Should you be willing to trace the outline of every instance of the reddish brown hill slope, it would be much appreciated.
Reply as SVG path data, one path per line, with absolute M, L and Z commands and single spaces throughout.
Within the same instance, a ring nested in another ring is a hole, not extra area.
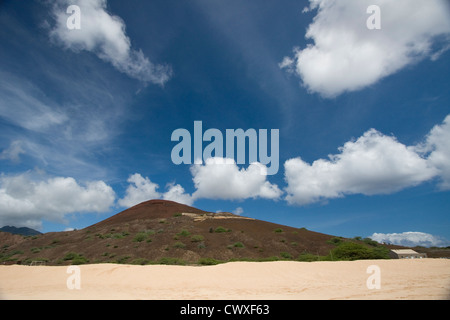
M 238 260 L 295 259 L 306 253 L 313 255 L 327 255 L 335 246 L 329 241 L 333 236 L 310 231 L 303 228 L 295 228 L 226 213 L 212 213 L 170 201 L 152 200 L 137 205 L 100 222 L 81 230 L 49 233 L 15 240 L 0 248 L 0 262 L 23 263 L 42 260 L 51 265 L 83 263 L 146 263 L 150 262 L 171 263 L 196 263 L 201 259 L 214 259 L 223 261 Z

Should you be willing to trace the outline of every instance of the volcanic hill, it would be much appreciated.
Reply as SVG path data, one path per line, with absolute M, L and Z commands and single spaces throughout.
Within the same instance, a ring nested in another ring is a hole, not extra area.
M 134 206 L 100 222 L 80 230 L 61 232 L 53 232 L 26 237 L 0 232 L 0 258 L 1 262 L 29 264 L 34 261 L 43 261 L 48 265 L 61 265 L 91 263 L 132 263 L 136 264 L 157 263 L 183 264 L 214 263 L 218 261 L 249 260 L 259 261 L 281 259 L 296 259 L 301 255 L 328 255 L 335 246 L 331 240 L 337 237 L 307 230 L 303 228 L 295 228 L 254 219 L 228 213 L 212 213 L 170 201 L 160 200 L 151 200 Z

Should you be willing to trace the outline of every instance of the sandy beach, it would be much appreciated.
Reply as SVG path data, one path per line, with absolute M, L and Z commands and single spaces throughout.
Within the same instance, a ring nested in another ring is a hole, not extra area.
M 243 299 L 269 299 L 273 300 L 306 299 L 450 299 L 450 259 L 420 259 L 414 260 L 369 260 L 341 262 L 238 262 L 209 266 L 178 266 L 156 265 L 143 266 L 108 264 L 82 265 L 74 271 L 70 271 L 66 266 L 0 266 L 0 299 L 7 299 L 182 299 L 212 299 L 216 300 Z M 373 287 L 379 279 L 379 288 Z M 79 284 L 79 290 L 74 285 Z M 377 266 L 373 270 L 370 266 Z

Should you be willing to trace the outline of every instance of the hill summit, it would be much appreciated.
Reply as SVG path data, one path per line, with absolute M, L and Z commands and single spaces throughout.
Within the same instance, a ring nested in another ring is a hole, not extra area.
M 166 200 L 150 200 L 136 205 L 117 214 L 94 225 L 91 227 L 97 227 L 127 223 L 137 220 L 144 220 L 160 218 L 161 219 L 170 218 L 179 213 L 186 212 L 198 214 L 206 214 L 207 212 L 202 210 L 172 201 Z

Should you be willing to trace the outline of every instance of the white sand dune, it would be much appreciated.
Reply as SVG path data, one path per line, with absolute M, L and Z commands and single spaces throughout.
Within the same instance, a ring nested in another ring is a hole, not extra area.
M 139 266 L 110 264 L 80 265 L 80 289 L 68 289 L 67 279 L 73 275 L 67 273 L 67 267 L 33 266 L 0 266 L 0 299 L 199 299 L 216 299 L 220 300 L 239 299 L 284 299 L 450 299 L 450 259 L 420 259 L 414 260 L 366 260 L 347 262 L 237 262 L 211 266 L 171 266 L 159 265 Z M 379 266 L 381 289 L 368 289 L 366 280 L 374 274 L 367 273 L 367 268 L 372 265 Z

